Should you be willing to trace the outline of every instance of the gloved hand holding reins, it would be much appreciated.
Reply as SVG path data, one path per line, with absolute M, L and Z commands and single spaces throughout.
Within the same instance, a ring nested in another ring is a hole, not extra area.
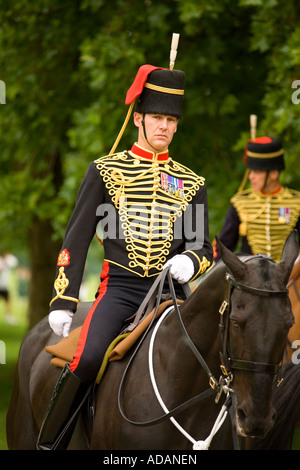
M 176 255 L 169 260 L 164 264 L 163 269 L 169 266 L 170 268 L 170 272 L 171 276 L 181 284 L 185 284 L 193 277 L 194 273 L 194 266 L 192 260 L 186 255 L 182 254 L 180 255 Z

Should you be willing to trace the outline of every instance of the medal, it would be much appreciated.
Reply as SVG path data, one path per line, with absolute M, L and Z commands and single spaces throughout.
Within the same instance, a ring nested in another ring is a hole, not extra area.
M 289 224 L 291 216 L 291 208 L 287 207 L 280 207 L 279 210 L 278 218 L 278 222 L 282 224 Z
M 161 172 L 161 186 L 163 190 L 167 192 L 167 193 L 176 197 L 184 199 L 184 187 L 183 180 L 177 178 L 167 174 L 163 172 Z

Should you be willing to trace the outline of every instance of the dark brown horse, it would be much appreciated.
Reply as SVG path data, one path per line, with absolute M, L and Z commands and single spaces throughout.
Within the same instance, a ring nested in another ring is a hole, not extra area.
M 231 420 L 228 416 L 210 443 L 210 449 L 233 449 L 232 425 L 239 435 L 264 437 L 273 426 L 276 415 L 272 402 L 272 384 L 282 357 L 289 329 L 293 322 L 291 307 L 286 287 L 292 267 L 298 252 L 295 232 L 287 239 L 281 260 L 278 264 L 263 256 L 253 256 L 241 259 L 220 245 L 222 260 L 202 278 L 197 288 L 180 307 L 180 318 L 175 308 L 155 324 L 156 337 L 153 337 L 153 326 L 133 354 L 127 354 L 123 360 L 111 363 L 96 391 L 94 422 L 90 445 L 91 449 L 115 450 L 132 449 L 160 450 L 191 449 L 196 441 L 204 441 L 210 434 L 217 417 L 225 401 L 229 403 L 232 396 Z M 7 441 L 10 449 L 34 449 L 41 424 L 55 384 L 61 371 L 50 365 L 50 357 L 44 350 L 45 346 L 59 340 L 51 331 L 45 318 L 26 337 L 21 347 L 16 375 L 15 385 L 7 418 Z M 69 447 L 76 449 L 88 448 L 80 419 Z M 74 319 L 73 329 L 83 322 L 84 314 L 80 308 Z M 222 390 L 218 384 L 221 372 L 221 384 L 224 388 L 219 401 L 215 404 L 215 397 Z M 165 414 L 175 409 L 174 415 L 163 418 Z M 222 373 L 220 367 L 220 351 L 222 357 Z M 180 406 L 191 399 L 188 406 Z M 153 369 L 154 379 L 148 372 Z

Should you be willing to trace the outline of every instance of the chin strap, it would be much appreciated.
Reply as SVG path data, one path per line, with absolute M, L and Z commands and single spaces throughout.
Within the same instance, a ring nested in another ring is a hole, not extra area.
M 149 143 L 147 137 L 145 123 L 145 113 L 143 113 L 143 118 L 141 122 L 142 122 L 142 125 L 145 139 L 149 145 Z
M 143 113 L 143 118 L 141 122 L 142 124 L 144 135 L 146 141 L 150 147 L 151 147 L 158 152 L 161 150 L 157 148 L 156 148 L 151 144 L 149 143 L 146 132 L 145 121 L 145 113 Z
M 264 192 L 267 185 L 267 182 L 269 174 L 269 171 L 267 171 L 266 174 L 263 188 L 262 189 Z

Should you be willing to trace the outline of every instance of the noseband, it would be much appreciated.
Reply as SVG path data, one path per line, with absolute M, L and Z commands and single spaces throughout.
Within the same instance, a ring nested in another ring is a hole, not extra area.
M 224 300 L 219 310 L 221 318 L 220 321 L 220 326 L 222 345 L 222 352 L 220 353 L 221 361 L 221 369 L 224 375 L 230 375 L 232 369 L 237 369 L 255 372 L 273 372 L 274 376 L 278 371 L 279 365 L 259 362 L 249 361 L 239 359 L 230 357 L 229 348 L 229 325 L 231 305 L 231 296 L 234 289 L 235 288 L 250 294 L 263 297 L 284 296 L 288 296 L 288 289 L 278 291 L 256 288 L 236 281 L 232 275 L 227 273 L 226 275 L 226 279 L 229 283 L 227 298 L 227 300 Z

